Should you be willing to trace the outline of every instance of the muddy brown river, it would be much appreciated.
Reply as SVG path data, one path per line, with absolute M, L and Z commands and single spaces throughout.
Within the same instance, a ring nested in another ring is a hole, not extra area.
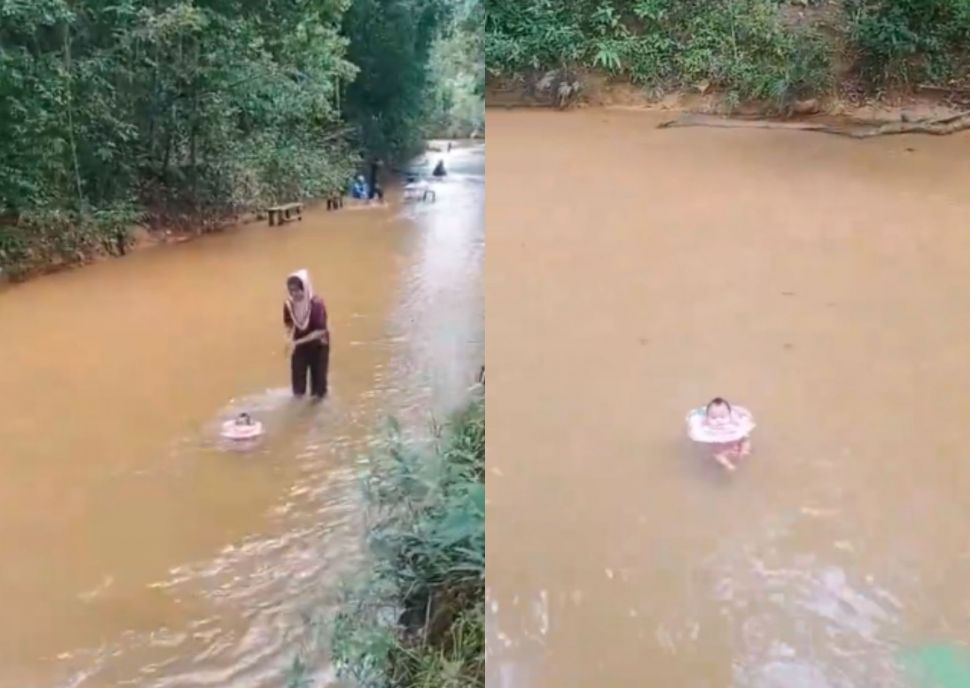
M 0 291 L 0 591 L 5 621 L 0 628 L 0 684 L 3 688 L 202 687 L 277 688 L 309 631 L 302 614 L 331 610 L 340 580 L 360 561 L 360 457 L 380 439 L 381 421 L 392 413 L 421 433 L 431 413 L 441 416 L 464 400 L 483 360 L 484 148 L 471 146 L 446 154 L 450 176 L 437 186 L 437 202 L 405 205 L 395 198 L 383 209 L 308 212 L 303 221 L 271 228 L 260 222 L 178 246 L 156 248 Z M 281 321 L 286 274 L 305 266 L 329 308 L 332 329 L 331 396 L 320 406 L 290 399 Z M 228 452 L 215 441 L 220 422 L 240 410 L 250 410 L 267 428 L 266 442 L 252 453 Z M 316 685 L 335 685 L 324 654 Z
M 886 138 L 860 141 L 789 131 L 700 129 L 656 130 L 656 115 L 614 110 L 563 112 L 489 111 L 488 228 L 488 506 L 489 688 L 648 686 L 707 688 L 918 688 L 903 672 L 899 654 L 929 642 L 967 648 L 970 625 L 970 136 Z M 751 459 L 729 478 L 697 455 L 685 437 L 684 414 L 718 394 L 750 407 L 757 420 Z

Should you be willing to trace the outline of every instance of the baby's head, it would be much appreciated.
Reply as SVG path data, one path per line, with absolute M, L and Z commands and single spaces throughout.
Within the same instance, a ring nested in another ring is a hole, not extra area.
M 245 412 L 240 413 L 236 420 L 236 425 L 246 425 L 244 426 L 252 425 L 252 420 L 249 414 Z
M 706 418 L 709 423 L 716 424 L 721 424 L 726 423 L 730 420 L 732 413 L 732 408 L 729 402 L 719 396 L 710 402 L 706 408 Z

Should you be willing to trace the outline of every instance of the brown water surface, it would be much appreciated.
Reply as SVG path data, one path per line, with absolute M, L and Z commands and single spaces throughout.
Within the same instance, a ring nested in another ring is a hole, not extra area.
M 489 687 L 608 686 L 827 688 L 905 686 L 895 657 L 905 648 L 934 640 L 964 645 L 970 641 L 970 354 L 970 136 L 881 138 L 862 142 L 789 131 L 689 129 L 657 131 L 655 115 L 589 109 L 578 113 L 490 111 L 488 196 L 488 504 Z M 717 394 L 747 405 L 758 420 L 751 460 L 729 479 L 696 453 L 685 438 L 684 414 Z
M 310 211 L 301 222 L 270 228 L 262 224 L 45 278 L 0 292 L 0 591 L 5 621 L 0 628 L 0 687 L 52 686 L 277 687 L 307 631 L 300 612 L 330 608 L 338 582 L 359 557 L 358 457 L 376 442 L 381 419 L 390 412 L 420 426 L 431 412 L 446 413 L 464 398 L 482 360 L 483 147 L 448 153 L 451 175 L 438 185 L 438 202 L 339 212 Z M 320 406 L 290 399 L 281 321 L 286 274 L 307 267 L 329 307 L 332 326 L 331 397 Z M 267 426 L 267 440 L 250 454 L 228 451 L 216 441 L 219 422 L 246 408 Z

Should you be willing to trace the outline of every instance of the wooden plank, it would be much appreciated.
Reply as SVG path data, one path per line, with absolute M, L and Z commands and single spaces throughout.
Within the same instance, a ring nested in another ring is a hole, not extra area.
M 296 209 L 302 209 L 304 203 L 289 203 L 287 204 L 283 204 L 271 207 L 267 209 L 269 213 L 270 212 L 290 211 Z
M 267 208 L 268 221 L 270 226 L 277 225 L 281 225 L 285 222 L 291 220 L 291 213 L 295 211 L 299 219 L 302 221 L 302 213 L 303 203 L 298 202 L 283 204 Z

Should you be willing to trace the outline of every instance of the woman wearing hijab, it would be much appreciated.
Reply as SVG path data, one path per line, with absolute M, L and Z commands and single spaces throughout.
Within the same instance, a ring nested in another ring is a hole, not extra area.
M 303 397 L 307 390 L 307 378 L 309 373 L 311 395 L 319 399 L 326 397 L 330 344 L 326 309 L 322 299 L 314 294 L 307 269 L 291 273 L 287 280 L 288 295 L 284 305 L 283 319 L 287 332 L 287 344 L 291 351 L 292 390 L 295 396 Z

